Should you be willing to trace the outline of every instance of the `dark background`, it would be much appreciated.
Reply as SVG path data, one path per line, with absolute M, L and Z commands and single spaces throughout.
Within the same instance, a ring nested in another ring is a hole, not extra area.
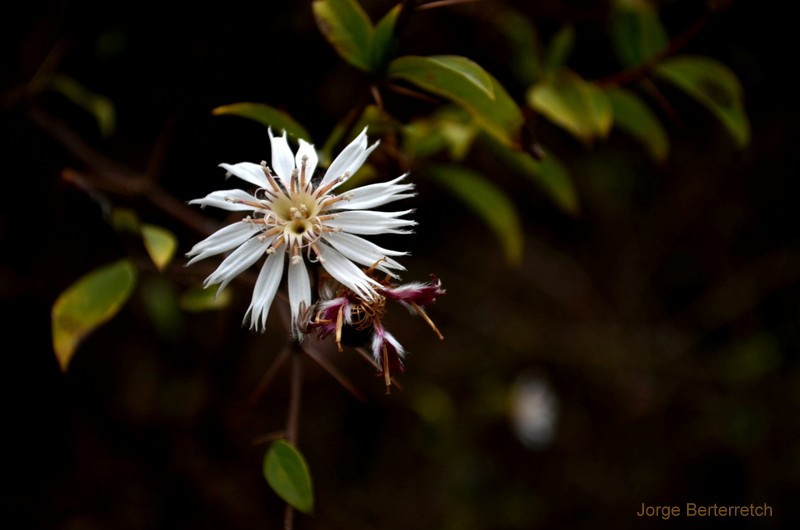
M 738 151 L 720 125 L 702 108 L 676 96 L 676 120 L 667 120 L 673 150 L 664 165 L 655 165 L 627 138 L 615 135 L 588 150 L 543 121 L 536 125 L 541 141 L 571 167 L 582 208 L 576 216 L 560 212 L 532 183 L 499 169 L 490 176 L 515 199 L 527 232 L 523 266 L 509 267 L 489 229 L 457 200 L 416 174 L 416 236 L 387 238 L 380 243 L 412 251 L 405 280 L 440 276 L 448 292 L 429 311 L 447 339 L 440 343 L 422 321 L 395 307 L 386 323 L 410 352 L 401 390 L 387 396 L 371 368 L 349 349 L 330 358 L 367 397 L 360 402 L 307 359 L 299 443 L 313 474 L 317 504 L 314 517 L 297 516 L 298 529 L 511 529 L 684 527 L 789 528 L 799 523 L 800 468 L 800 373 L 796 353 L 800 344 L 800 259 L 797 199 L 798 104 L 790 74 L 796 64 L 795 22 L 774 4 L 733 1 L 683 51 L 708 55 L 728 65 L 743 80 L 752 144 Z M 168 329 L 158 329 L 148 317 L 148 288 L 182 291 L 201 282 L 218 260 L 186 269 L 180 255 L 163 275 L 143 265 L 138 290 L 120 314 L 85 340 L 66 375 L 59 370 L 50 342 L 50 308 L 59 293 L 87 271 L 129 254 L 147 264 L 139 244 L 116 232 L 107 221 L 109 206 L 131 206 L 142 219 L 174 230 L 183 255 L 212 225 L 178 219 L 169 208 L 128 190 L 76 186 L 63 178 L 64 168 L 92 177 L 104 156 L 123 166 L 122 175 L 147 173 L 180 204 L 221 187 L 220 162 L 258 161 L 269 156 L 266 129 L 244 119 L 211 116 L 211 108 L 240 101 L 260 101 L 285 109 L 307 127 L 319 145 L 350 108 L 366 79 L 339 59 L 318 32 L 308 2 L 237 2 L 180 8 L 164 2 L 19 2 L 3 22 L 1 149 L 5 166 L 0 214 L 5 459 L 1 493 L 10 529 L 280 528 L 284 508 L 260 475 L 264 446 L 252 441 L 284 427 L 288 390 L 286 369 L 255 403 L 249 399 L 283 345 L 285 332 L 274 316 L 267 334 L 252 334 L 239 325 L 249 300 L 247 279 L 233 284 L 234 302 L 223 312 L 180 314 Z M 517 85 L 499 48 L 504 41 L 483 23 L 485 14 L 500 2 L 415 13 L 400 44 L 401 53 L 455 53 L 476 59 L 522 101 L 525 87 Z M 528 14 L 545 37 L 567 22 L 576 24 L 577 43 L 570 65 L 591 79 L 615 72 L 602 25 L 608 6 L 602 2 L 507 2 Z M 52 90 L 32 94 L 24 89 L 45 62 L 115 102 L 118 124 L 112 137 L 102 139 L 92 117 Z M 634 515 L 642 504 L 770 504 L 774 516 L 765 519 L 643 520 Z M 553 436 L 526 440 L 518 436 L 511 411 L 525 381 L 535 381 L 555 406 Z M 696 1 L 662 1 L 664 23 L 676 34 L 703 14 Z M 428 109 L 400 98 L 390 102 L 402 118 Z M 391 4 L 365 4 L 375 19 Z M 208 211 L 204 218 L 220 222 L 222 213 Z

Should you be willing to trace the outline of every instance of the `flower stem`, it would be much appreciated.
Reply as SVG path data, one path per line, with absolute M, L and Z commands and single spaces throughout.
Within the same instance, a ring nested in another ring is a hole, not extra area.
M 289 443 L 296 446 L 298 438 L 298 430 L 300 414 L 300 406 L 302 390 L 302 359 L 303 351 L 298 343 L 294 341 L 291 353 L 290 397 L 287 419 L 286 434 L 286 438 Z M 294 516 L 294 509 L 287 503 L 284 516 L 284 530 L 293 530 Z

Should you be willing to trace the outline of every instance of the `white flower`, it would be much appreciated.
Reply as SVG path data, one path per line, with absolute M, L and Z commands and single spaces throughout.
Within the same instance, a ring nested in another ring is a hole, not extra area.
M 296 324 L 302 312 L 311 306 L 312 291 L 306 262 L 320 263 L 330 276 L 365 299 L 376 299 L 379 285 L 356 265 L 370 266 L 380 261 L 379 270 L 395 277 L 394 271 L 405 269 L 389 256 L 399 256 L 407 253 L 382 248 L 359 236 L 386 233 L 408 233 L 407 227 L 415 225 L 414 221 L 401 218 L 413 210 L 386 212 L 368 210 L 397 200 L 413 196 L 413 184 L 402 182 L 407 173 L 389 182 L 366 185 L 337 195 L 332 192 L 357 172 L 379 142 L 367 147 L 366 127 L 334 160 L 321 179 L 313 179 L 319 156 L 312 145 L 300 139 L 297 153 L 293 155 L 285 135 L 276 137 L 269 131 L 273 168 L 253 163 L 220 164 L 228 173 L 256 186 L 254 194 L 237 189 L 217 191 L 189 203 L 251 213 L 241 221 L 224 227 L 194 246 L 186 255 L 192 258 L 188 265 L 211 256 L 232 251 L 205 281 L 204 287 L 219 283 L 219 292 L 235 277 L 266 256 L 255 284 L 252 300 L 245 316 L 251 329 L 264 330 L 269 309 L 282 280 L 285 258 L 288 254 L 288 292 L 294 334 L 299 334 Z

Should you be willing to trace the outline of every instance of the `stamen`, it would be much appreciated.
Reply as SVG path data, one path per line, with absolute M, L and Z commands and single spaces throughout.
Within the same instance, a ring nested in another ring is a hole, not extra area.
M 391 375 L 389 369 L 389 363 L 387 347 L 386 347 L 385 342 L 382 346 L 382 357 L 383 371 L 384 379 L 386 387 L 386 395 L 390 395 L 391 381 Z
M 301 158 L 300 179 L 300 187 L 304 189 L 307 183 L 307 168 L 308 156 L 304 154 Z
M 420 306 L 415 302 L 411 301 L 410 303 L 417 312 L 429 325 L 441 341 L 444 337 L 430 318 L 421 306 Z
M 333 180 L 326 185 L 317 189 L 315 192 L 315 197 L 320 197 L 327 193 L 329 190 L 348 179 L 350 176 L 350 172 L 346 172 L 343 175 Z
M 337 313 L 336 326 L 336 333 L 335 338 L 339 352 L 343 351 L 341 343 L 342 335 L 343 318 L 344 304 L 339 309 Z
M 275 193 L 279 194 L 279 195 L 283 193 L 282 189 L 280 188 L 275 180 L 273 175 L 269 167 L 267 166 L 266 161 L 262 161 L 261 166 L 267 178 Z

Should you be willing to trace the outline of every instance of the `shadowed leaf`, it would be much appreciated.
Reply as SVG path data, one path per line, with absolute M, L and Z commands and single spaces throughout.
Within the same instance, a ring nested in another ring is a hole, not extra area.
M 611 20 L 611 36 L 617 56 L 624 65 L 631 67 L 641 64 L 653 58 L 667 47 L 669 40 L 668 35 L 661 22 L 657 11 L 651 3 L 640 0 L 617 1 L 618 5 Z
M 656 68 L 657 75 L 675 85 L 711 111 L 724 125 L 731 134 L 739 147 L 746 146 L 750 138 L 750 128 L 749 121 L 743 107 L 741 86 L 735 74 L 723 64 L 711 58 L 692 56 L 677 56 L 661 63 Z
M 606 88 L 605 92 L 612 106 L 614 117 L 614 125 L 630 135 L 645 147 L 652 158 L 658 161 L 663 161 L 667 156 L 669 149 L 669 139 L 661 123 L 653 111 L 634 93 L 628 90 L 620 88 Z
M 384 71 L 392 56 L 396 44 L 395 31 L 395 27 L 402 5 L 398 4 L 387 13 L 375 26 L 374 31 L 371 36 L 369 48 L 371 71 L 380 73 Z
M 97 122 L 100 132 L 105 137 L 109 137 L 113 134 L 116 123 L 116 117 L 115 108 L 111 100 L 88 89 L 73 78 L 59 74 L 55 74 L 50 80 L 50 88 L 60 93 L 77 105 L 93 116 Z
M 179 299 L 179 305 L 182 310 L 189 312 L 197 312 L 222 309 L 230 304 L 232 297 L 230 290 L 224 290 L 217 295 L 215 290 L 198 287 L 193 287 L 182 293 Z
M 458 197 L 482 219 L 492 230 L 501 244 L 506 258 L 509 263 L 516 266 L 521 264 L 524 241 L 522 228 L 518 213 L 513 203 L 503 190 L 487 179 L 482 174 L 460 166 L 439 164 L 433 164 L 426 167 L 425 171 L 432 180 Z

